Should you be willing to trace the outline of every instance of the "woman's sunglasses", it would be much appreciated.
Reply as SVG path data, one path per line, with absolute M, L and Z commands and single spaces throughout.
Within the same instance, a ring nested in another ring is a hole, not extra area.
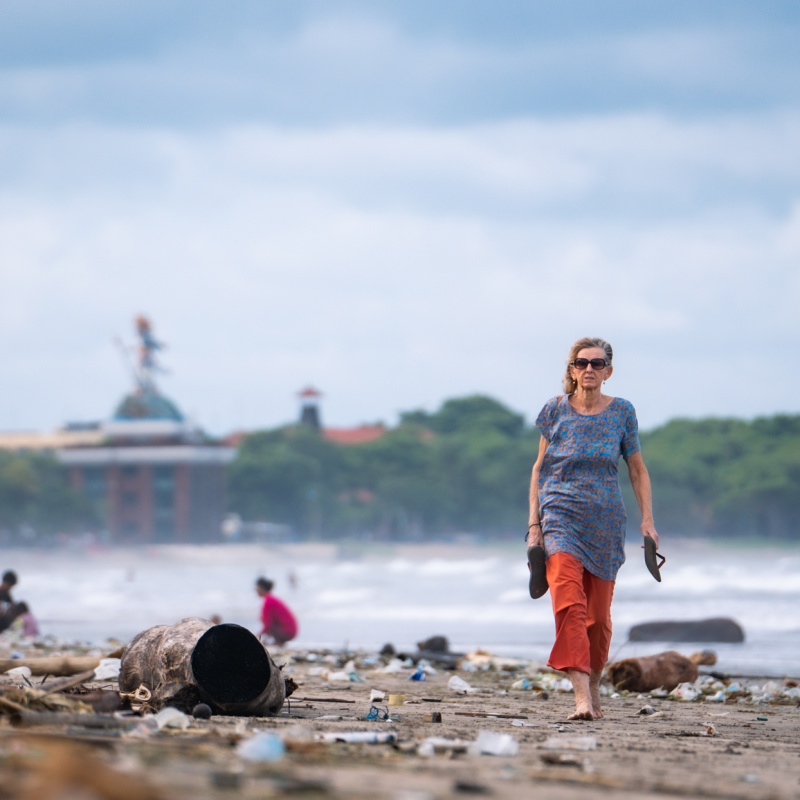
M 591 359 L 581 358 L 576 358 L 571 363 L 572 366 L 579 370 L 584 370 L 591 364 L 593 370 L 601 370 L 608 366 L 608 362 L 602 358 L 595 358 Z

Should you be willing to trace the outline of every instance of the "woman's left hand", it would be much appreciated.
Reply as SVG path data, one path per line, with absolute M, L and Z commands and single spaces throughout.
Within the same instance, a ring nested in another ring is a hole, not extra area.
M 658 549 L 659 543 L 659 536 L 652 522 L 643 522 L 641 525 L 642 537 L 649 535 L 653 539 Z

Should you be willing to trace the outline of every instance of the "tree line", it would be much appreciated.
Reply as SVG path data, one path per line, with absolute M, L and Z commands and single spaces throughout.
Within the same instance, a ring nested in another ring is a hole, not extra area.
M 291 526 L 299 537 L 326 538 L 361 537 L 416 540 L 468 532 L 493 537 L 522 537 L 526 524 L 530 471 L 538 449 L 539 433 L 525 418 L 491 397 L 478 395 L 447 400 L 436 412 L 413 411 L 402 414 L 398 424 L 374 441 L 357 445 L 337 445 L 309 426 L 293 425 L 253 433 L 244 440 L 228 470 L 228 505 L 245 520 L 264 520 Z M 644 457 L 652 479 L 656 525 L 662 533 L 690 536 L 747 536 L 788 540 L 800 538 L 800 415 L 779 415 L 750 421 L 731 419 L 675 420 L 640 435 Z M 66 473 L 53 458 L 44 455 L 0 452 L 0 531 L 19 531 L 28 526 L 42 533 L 97 528 L 101 512 L 69 487 Z M 621 464 L 621 479 L 632 531 L 638 527 L 638 510 Z
M 356 446 L 341 446 L 328 441 L 312 430 L 293 426 L 256 434 L 246 439 L 229 471 L 230 504 L 245 517 L 277 520 L 318 537 L 368 534 L 379 537 L 420 538 L 466 532 L 497 536 L 520 536 L 526 527 L 530 471 L 538 451 L 539 431 L 498 401 L 483 395 L 447 400 L 436 413 L 415 411 L 402 414 L 398 425 L 376 441 Z M 748 536 L 776 539 L 800 539 L 800 415 L 780 415 L 748 421 L 731 419 L 676 420 L 640 434 L 643 456 L 652 477 L 656 526 L 666 534 L 709 537 Z M 632 531 L 638 529 L 639 513 L 623 464 L 620 476 Z

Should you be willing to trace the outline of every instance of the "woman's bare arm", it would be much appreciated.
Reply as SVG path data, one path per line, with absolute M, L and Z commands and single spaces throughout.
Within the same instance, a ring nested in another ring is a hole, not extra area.
M 642 519 L 641 526 L 642 536 L 649 534 L 653 539 L 658 547 L 659 543 L 659 537 L 654 525 L 652 506 L 652 498 L 650 478 L 642 457 L 640 450 L 627 459 L 627 464 L 632 487 L 640 509 Z
M 541 527 L 534 524 L 540 522 L 539 498 L 538 490 L 539 480 L 539 472 L 549 441 L 542 436 L 540 439 L 538 456 L 532 470 L 529 498 L 529 526 L 535 526 L 528 529 L 528 547 L 532 547 L 536 545 L 543 546 L 543 537 Z

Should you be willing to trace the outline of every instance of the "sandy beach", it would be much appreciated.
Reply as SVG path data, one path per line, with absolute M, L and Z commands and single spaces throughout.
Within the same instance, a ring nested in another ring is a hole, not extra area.
M 213 717 L 208 720 L 185 718 L 186 729 L 159 729 L 134 720 L 130 730 L 95 729 L 78 725 L 12 727 L 8 714 L 0 718 L 0 798 L 107 798 L 114 800 L 251 797 L 384 798 L 411 800 L 479 795 L 512 799 L 537 794 L 553 798 L 632 797 L 796 798 L 800 796 L 800 711 L 797 700 L 786 696 L 757 701 L 748 693 L 733 694 L 723 704 L 621 693 L 604 697 L 604 719 L 588 722 L 567 722 L 574 698 L 557 675 L 540 672 L 530 663 L 480 655 L 464 663 L 467 669 L 435 671 L 423 681 L 408 680 L 413 668 L 394 673 L 380 672 L 388 663 L 372 654 L 324 654 L 273 650 L 274 659 L 299 686 L 276 718 Z M 248 760 L 242 747 L 261 732 L 275 733 L 281 742 L 268 738 L 274 760 Z M 349 743 L 323 740 L 324 734 L 393 733 L 395 741 L 380 743 Z M 457 694 L 449 684 L 455 674 L 472 687 L 468 694 Z M 0 693 L 21 683 L 19 676 L 0 675 Z M 344 668 L 356 673 L 358 682 L 335 679 Z M 373 705 L 391 719 L 365 719 Z M 402 705 L 388 705 L 389 695 L 404 695 Z M 506 756 L 477 752 L 499 746 Z M 117 689 L 114 680 L 87 686 Z M 385 693 L 384 701 L 370 701 L 373 690 Z M 522 680 L 533 688 L 512 688 Z M 31 677 L 35 687 L 43 678 Z

